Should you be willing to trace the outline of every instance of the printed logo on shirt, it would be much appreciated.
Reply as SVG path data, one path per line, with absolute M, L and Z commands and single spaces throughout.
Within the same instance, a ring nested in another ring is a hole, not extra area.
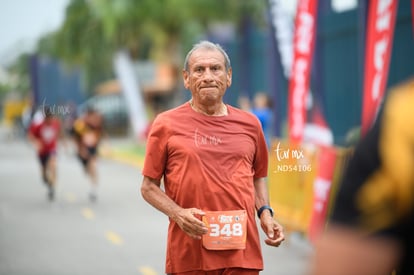
M 207 146 L 217 146 L 221 144 L 222 143 L 222 139 L 219 137 L 215 135 L 207 134 L 200 132 L 198 128 L 196 128 L 194 132 L 194 143 L 196 147 Z
M 49 143 L 51 143 L 55 138 L 57 134 L 55 129 L 54 128 L 49 126 L 46 126 L 41 129 L 41 136 L 44 142 Z

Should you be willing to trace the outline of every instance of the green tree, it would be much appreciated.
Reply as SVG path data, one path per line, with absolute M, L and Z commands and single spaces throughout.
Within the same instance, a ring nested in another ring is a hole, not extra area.
M 57 32 L 49 34 L 40 40 L 38 46 L 38 52 L 41 54 L 46 54 L 62 60 L 69 66 L 81 66 L 85 73 L 85 77 L 87 85 L 87 90 L 91 91 L 95 85 L 104 80 L 112 77 L 112 54 L 114 47 L 112 40 L 105 38 L 102 22 L 94 13 L 88 1 L 82 0 L 72 0 L 66 10 L 66 15 L 65 20 L 62 26 Z
M 121 49 L 127 49 L 132 59 L 149 59 L 162 60 L 175 63 L 180 61 L 183 53 L 201 34 L 205 33 L 211 23 L 218 21 L 230 22 L 236 26 L 240 26 L 246 16 L 253 17 L 258 23 L 262 19 L 266 0 L 128 0 L 72 0 L 67 8 L 65 21 L 60 30 L 42 39 L 39 44 L 39 51 L 50 54 L 65 61 L 70 64 L 82 65 L 85 70 L 90 89 L 99 82 L 112 76 L 112 59 L 115 52 Z
M 23 98 L 29 94 L 30 86 L 30 76 L 29 72 L 30 54 L 21 54 L 13 64 L 8 67 L 9 74 L 13 76 L 13 81 L 6 85 L 2 85 L 3 92 L 9 92 L 13 91 L 20 95 Z

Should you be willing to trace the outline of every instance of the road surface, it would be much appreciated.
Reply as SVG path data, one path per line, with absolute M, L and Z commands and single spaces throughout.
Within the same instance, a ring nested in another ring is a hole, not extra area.
M 58 182 L 55 202 L 48 201 L 46 189 L 41 180 L 39 167 L 34 150 L 23 138 L 9 138 L 2 129 L 0 135 L 0 275 L 86 275 L 90 274 L 109 275 L 119 274 L 156 275 L 164 274 L 164 267 L 167 218 L 147 204 L 142 198 L 139 192 L 140 183 L 142 179 L 139 167 L 129 165 L 109 159 L 100 159 L 99 164 L 100 185 L 97 202 L 93 203 L 88 200 L 89 183 L 70 146 L 66 150 L 61 147 L 58 156 Z M 265 268 L 261 275 L 300 275 L 305 273 L 311 251 L 305 243 L 289 238 L 280 248 L 274 248 L 263 245 Z

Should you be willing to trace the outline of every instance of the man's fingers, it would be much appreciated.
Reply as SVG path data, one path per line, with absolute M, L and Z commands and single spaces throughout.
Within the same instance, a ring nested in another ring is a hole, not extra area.
M 273 227 L 270 227 L 267 232 L 267 234 L 268 238 L 273 239 L 274 237 L 274 232 Z
M 197 215 L 204 216 L 205 214 L 205 212 L 200 209 L 196 208 L 191 208 L 189 209 L 191 214 L 193 215 Z
M 275 246 L 278 247 L 284 240 L 285 239 L 283 233 L 275 231 L 273 238 L 269 238 L 265 240 L 265 243 L 271 246 Z
M 272 246 L 279 247 L 283 240 L 278 240 L 266 239 L 265 242 L 267 245 Z
M 201 219 L 201 216 L 205 215 L 205 212 L 199 209 L 195 208 L 190 208 L 185 210 L 186 214 L 184 215 L 185 217 L 181 226 L 182 230 L 188 234 L 191 237 L 195 239 L 201 239 L 201 235 L 205 234 L 209 231 L 207 227 Z
M 266 245 L 278 247 L 284 240 L 284 235 L 282 226 L 272 219 L 271 221 L 267 220 L 267 222 L 262 222 L 262 227 L 268 238 L 265 241 Z

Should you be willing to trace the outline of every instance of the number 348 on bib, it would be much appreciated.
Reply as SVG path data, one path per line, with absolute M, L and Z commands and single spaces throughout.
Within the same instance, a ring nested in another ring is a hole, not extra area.
M 245 249 L 247 232 L 247 215 L 245 210 L 235 210 L 233 211 L 208 211 L 204 217 L 203 215 L 203 221 L 209 229 L 208 233 L 204 235 L 202 240 L 204 248 L 211 250 L 222 250 L 241 249 Z

